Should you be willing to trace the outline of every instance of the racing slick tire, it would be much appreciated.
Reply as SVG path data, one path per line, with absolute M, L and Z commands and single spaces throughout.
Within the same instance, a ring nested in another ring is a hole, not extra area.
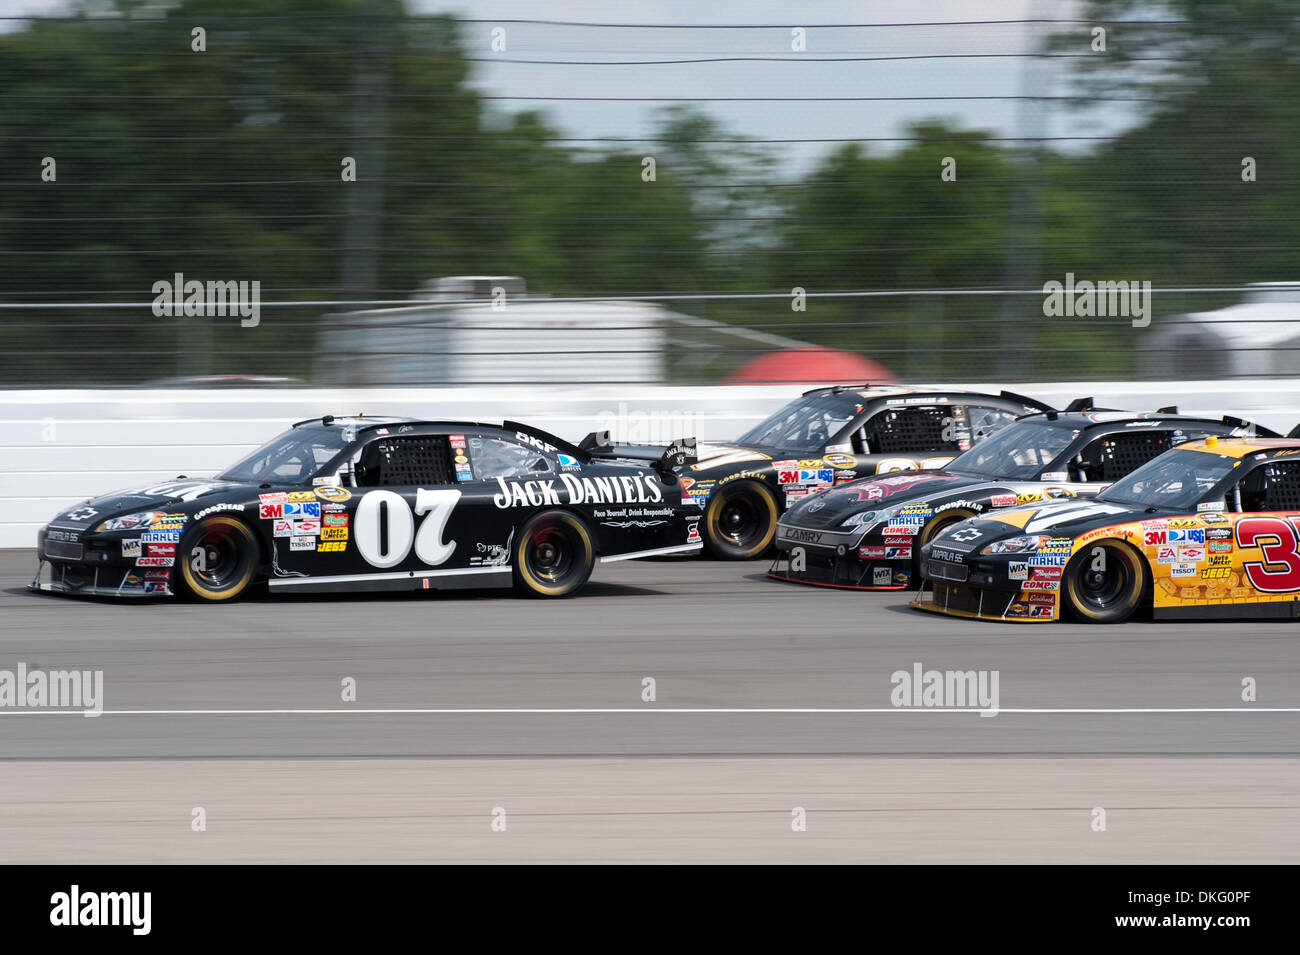
M 595 549 L 590 531 L 580 518 L 566 511 L 546 511 L 533 516 L 521 528 L 513 555 L 515 589 L 525 594 L 538 597 L 562 597 L 570 595 L 582 587 L 592 574 L 595 558 Z
M 708 500 L 703 521 L 705 550 L 712 557 L 729 560 L 745 560 L 759 557 L 772 545 L 779 516 L 776 498 L 768 488 L 753 481 L 737 481 L 714 492 Z
M 1144 559 L 1129 546 L 1112 541 L 1085 547 L 1073 556 L 1063 571 L 1060 591 L 1062 609 L 1080 622 L 1119 623 L 1129 618 L 1140 606 L 1150 584 L 1150 575 Z
M 184 534 L 176 549 L 174 577 L 178 593 L 198 601 L 215 602 L 234 600 L 244 593 L 256 577 L 260 558 L 259 546 L 253 532 L 245 522 L 233 516 L 217 514 L 200 521 Z

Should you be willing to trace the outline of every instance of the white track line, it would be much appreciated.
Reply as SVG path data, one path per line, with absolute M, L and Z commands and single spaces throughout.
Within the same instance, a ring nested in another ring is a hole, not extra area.
M 648 706 L 633 708 L 338 708 L 270 709 L 164 709 L 94 710 L 45 708 L 41 709 L 0 708 L 0 716 L 60 715 L 171 716 L 274 716 L 401 715 L 617 715 L 630 714 L 723 715 L 873 715 L 919 713 L 962 715 L 967 714 L 1088 715 L 1300 713 L 1300 707 L 1183 707 L 1115 708 L 1006 708 L 944 707 L 816 708 L 808 707 L 770 708 L 672 708 Z

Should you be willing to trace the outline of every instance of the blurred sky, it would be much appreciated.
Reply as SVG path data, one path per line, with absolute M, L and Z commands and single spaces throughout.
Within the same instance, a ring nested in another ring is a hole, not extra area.
M 1070 60 L 1043 61 L 1013 56 L 973 57 L 969 54 L 1021 54 L 1035 50 L 1045 27 L 1019 23 L 974 25 L 970 21 L 1076 18 L 1081 0 L 933 0 L 905 5 L 895 0 L 820 0 L 815 4 L 773 0 L 639 0 L 616 4 L 601 0 L 408 0 L 411 10 L 487 20 L 517 18 L 629 24 L 773 24 L 764 30 L 598 28 L 505 23 L 507 51 L 491 51 L 492 22 L 465 25 L 469 55 L 479 57 L 473 83 L 482 93 L 500 96 L 781 96 L 990 97 L 1067 94 Z M 1057 102 L 1041 108 L 1006 99 L 914 100 L 884 102 L 718 102 L 693 104 L 720 120 L 729 134 L 743 138 L 806 140 L 861 137 L 875 139 L 905 135 L 907 123 L 937 116 L 1000 136 L 1099 136 L 1122 130 L 1139 119 L 1130 103 L 1109 103 L 1078 110 Z M 496 112 L 538 108 L 567 135 L 575 137 L 634 137 L 652 134 L 658 103 L 500 100 L 491 105 Z M 633 60 L 745 55 L 799 57 L 797 62 L 748 62 L 606 66 L 520 64 L 507 60 Z M 800 173 L 834 144 L 805 143 L 766 147 Z M 67 8 L 61 0 L 0 0 L 0 16 L 55 15 Z M 820 56 L 927 56 L 871 62 L 811 62 Z M 923 23 L 865 29 L 816 29 L 814 24 L 851 23 L 890 24 Z M 808 27 L 806 54 L 791 51 L 791 27 Z M 1077 34 L 1081 51 L 1088 51 L 1090 25 L 1057 26 Z M 1075 152 L 1089 147 L 1085 140 L 1060 140 L 1053 148 Z M 893 151 L 900 142 L 867 143 L 870 152 Z M 0 21 L 0 29 L 16 29 L 21 21 Z M 964 58 L 933 58 L 942 53 L 965 54 Z
M 615 5 L 599 0 L 459 0 L 417 0 L 417 9 L 483 19 L 520 18 L 639 24 L 776 24 L 771 30 L 608 29 L 506 24 L 508 51 L 491 52 L 491 22 L 466 26 L 472 55 L 482 56 L 474 85 L 496 95 L 719 96 L 972 96 L 1059 95 L 1069 92 L 1069 60 L 1042 61 L 1021 57 L 972 57 L 968 54 L 1033 52 L 1045 27 L 1025 24 L 938 25 L 946 21 L 1012 20 L 1079 17 L 1078 0 L 936 0 L 906 5 L 893 0 L 823 0 L 815 4 L 751 0 L 639 0 Z M 1129 104 L 1110 104 L 1079 110 L 1057 103 L 1040 112 L 1009 99 L 944 101 L 940 99 L 884 102 L 724 102 L 696 104 L 718 118 L 734 136 L 772 139 L 878 138 L 904 135 L 908 122 L 942 116 L 964 127 L 991 130 L 994 135 L 1099 136 L 1122 130 L 1139 119 Z M 540 107 L 572 136 L 642 136 L 652 133 L 655 103 L 500 102 L 498 108 Z M 748 62 L 631 66 L 552 66 L 507 63 L 509 59 L 623 60 L 713 56 L 800 56 L 798 63 Z M 791 28 L 814 23 L 919 23 L 924 25 L 854 29 L 808 28 L 806 55 L 791 52 Z M 927 56 L 942 53 L 967 54 L 962 58 L 895 59 L 872 62 L 807 62 L 820 56 Z M 813 143 L 774 150 L 801 167 L 833 146 Z M 1058 26 L 1078 35 L 1081 52 L 1089 51 L 1090 25 Z M 1060 141 L 1054 147 L 1072 152 L 1089 147 L 1086 141 Z M 872 152 L 898 149 L 898 142 L 876 142 L 866 146 Z

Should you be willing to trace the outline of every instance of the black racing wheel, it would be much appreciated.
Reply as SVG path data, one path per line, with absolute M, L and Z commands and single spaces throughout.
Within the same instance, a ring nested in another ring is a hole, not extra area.
M 1114 541 L 1085 546 L 1072 557 L 1062 574 L 1061 593 L 1061 606 L 1077 619 L 1085 622 L 1118 623 L 1128 619 L 1139 607 L 1149 584 L 1149 571 L 1143 558 L 1129 546 Z
M 595 550 L 591 535 L 585 524 L 573 514 L 563 511 L 547 511 L 536 515 L 525 523 L 519 534 L 513 555 L 515 588 L 524 593 L 541 597 L 560 597 L 570 595 L 583 586 L 590 576 L 594 565 Z
M 725 485 L 710 495 L 704 516 L 704 545 L 709 554 L 717 558 L 733 560 L 753 559 L 762 555 L 772 543 L 778 519 L 778 509 L 776 499 L 768 488 L 753 481 L 744 480 Z
M 173 575 L 181 591 L 195 599 L 212 602 L 233 600 L 245 592 L 256 576 L 259 555 L 258 544 L 252 531 L 244 521 L 232 516 L 217 514 L 200 521 L 184 534 L 176 550 L 176 566 Z

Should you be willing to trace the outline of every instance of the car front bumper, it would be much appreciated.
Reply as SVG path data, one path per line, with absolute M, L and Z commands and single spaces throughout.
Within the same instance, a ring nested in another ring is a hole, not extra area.
M 138 566 L 135 558 L 123 555 L 122 534 L 103 535 L 51 526 L 37 532 L 37 569 L 29 588 L 34 591 L 73 595 L 127 597 L 151 597 L 172 595 L 172 566 Z
M 961 562 L 935 560 L 926 546 L 920 560 L 921 586 L 910 605 L 916 609 L 962 617 L 1008 622 L 1050 622 L 1059 618 L 1060 568 L 1023 568 L 1023 578 L 1011 576 L 1012 564 L 1023 562 L 1000 557 L 969 557 Z

